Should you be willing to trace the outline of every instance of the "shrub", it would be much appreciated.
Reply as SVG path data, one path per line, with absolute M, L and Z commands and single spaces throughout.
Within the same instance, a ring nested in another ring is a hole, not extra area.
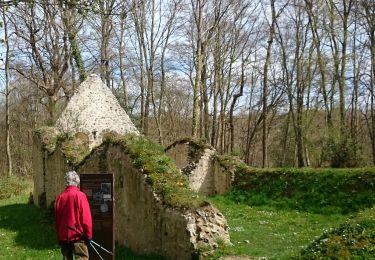
M 327 231 L 321 236 L 310 244 L 308 247 L 301 251 L 299 259 L 375 259 L 375 219 L 366 219 L 354 219 L 347 222 L 336 228 Z
M 249 167 L 242 163 L 237 163 L 235 167 L 235 179 L 232 191 L 225 195 L 232 200 L 250 205 L 272 205 L 279 208 L 287 208 L 301 210 L 316 213 L 329 214 L 338 213 L 347 214 L 371 207 L 375 204 L 375 195 L 373 191 L 375 186 L 375 168 L 339 169 L 284 168 L 264 169 L 258 169 Z
M 346 139 L 336 141 L 336 140 L 331 139 L 328 143 L 326 151 L 326 155 L 325 155 L 330 162 L 332 167 L 336 168 L 343 167 L 358 167 L 361 163 L 361 159 L 359 155 L 359 149 L 358 144 L 349 138 L 344 138 Z

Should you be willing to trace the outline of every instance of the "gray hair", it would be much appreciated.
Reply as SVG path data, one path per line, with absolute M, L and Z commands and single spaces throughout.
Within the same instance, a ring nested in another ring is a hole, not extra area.
M 68 186 L 79 186 L 80 182 L 80 179 L 78 175 L 75 171 L 70 171 L 65 174 L 65 185 Z

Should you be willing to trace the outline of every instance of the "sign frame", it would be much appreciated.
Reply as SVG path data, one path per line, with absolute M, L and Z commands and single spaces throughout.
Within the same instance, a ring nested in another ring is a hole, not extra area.
M 114 206 L 115 208 L 114 193 L 114 175 L 111 173 L 80 173 L 80 190 L 85 193 L 89 201 L 92 218 L 93 234 L 93 241 L 114 254 L 111 255 L 104 251 L 99 247 L 94 247 L 99 252 L 95 252 L 92 247 L 89 247 L 90 260 L 99 260 L 102 258 L 106 260 L 115 260 L 115 235 L 114 231 L 115 215 Z

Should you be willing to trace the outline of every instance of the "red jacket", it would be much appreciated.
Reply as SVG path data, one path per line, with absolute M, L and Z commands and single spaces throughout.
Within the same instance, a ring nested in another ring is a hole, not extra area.
M 81 192 L 76 186 L 69 186 L 57 197 L 55 205 L 55 219 L 57 236 L 59 241 L 74 241 L 78 240 L 82 238 L 82 233 L 88 239 L 92 239 L 92 219 L 89 204 L 85 193 Z

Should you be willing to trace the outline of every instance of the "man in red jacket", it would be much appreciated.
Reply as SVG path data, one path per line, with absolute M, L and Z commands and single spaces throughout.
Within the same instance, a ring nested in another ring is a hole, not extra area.
M 76 259 L 85 260 L 89 259 L 88 249 L 87 245 L 91 244 L 92 234 L 92 219 L 89 204 L 85 193 L 81 192 L 79 189 L 80 180 L 78 174 L 74 171 L 70 171 L 65 174 L 66 189 L 57 197 L 55 205 L 55 216 L 57 237 L 60 245 L 64 260 L 73 260 L 73 252 Z

